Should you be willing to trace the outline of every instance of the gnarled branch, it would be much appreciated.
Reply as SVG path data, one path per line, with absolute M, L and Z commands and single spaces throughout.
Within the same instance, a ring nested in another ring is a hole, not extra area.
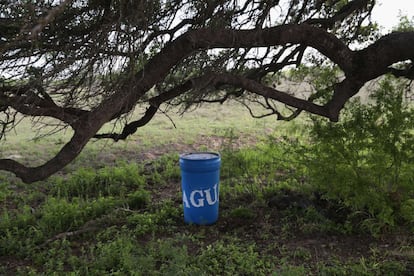
M 28 167 L 9 159 L 0 159 L 0 170 L 11 171 L 28 183 L 43 179 L 61 169 L 75 158 L 92 137 L 101 138 L 124 139 L 151 120 L 160 104 L 179 96 L 202 83 L 219 89 L 225 85 L 243 89 L 286 104 L 297 109 L 327 117 L 334 121 L 338 120 L 339 114 L 344 105 L 366 82 L 390 71 L 390 66 L 398 61 L 413 60 L 414 46 L 414 32 L 394 33 L 382 38 L 363 50 L 353 51 L 338 37 L 324 29 L 306 24 L 287 24 L 268 28 L 238 30 L 230 28 L 207 27 L 189 30 L 167 44 L 156 54 L 146 60 L 139 71 L 129 66 L 123 73 L 123 83 L 105 96 L 103 101 L 91 111 L 84 111 L 71 107 L 63 108 L 54 103 L 49 98 L 30 93 L 30 88 L 23 94 L 9 94 L 2 92 L 0 100 L 2 106 L 6 104 L 22 113 L 35 116 L 51 116 L 71 125 L 76 130 L 72 138 L 53 159 L 38 167 Z M 157 84 L 162 83 L 171 71 L 185 59 L 199 51 L 217 48 L 247 48 L 281 46 L 285 45 L 300 45 L 304 50 L 307 46 L 314 48 L 340 67 L 345 75 L 345 79 L 334 86 L 334 93 L 330 101 L 324 106 L 292 96 L 267 86 L 240 73 L 208 73 L 197 78 L 186 81 L 172 89 L 151 98 L 148 102 L 149 106 L 142 118 L 127 125 L 121 134 L 96 134 L 104 124 L 123 113 L 130 112 L 137 102 L 142 101 L 148 91 Z

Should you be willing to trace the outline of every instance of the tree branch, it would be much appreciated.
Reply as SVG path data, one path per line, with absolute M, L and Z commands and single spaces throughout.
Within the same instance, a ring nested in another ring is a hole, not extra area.
M 44 95 L 45 93 L 40 92 L 43 98 L 38 96 L 33 90 L 33 86 L 29 84 L 28 85 L 16 86 L 13 87 L 4 85 L 0 88 L 0 101 L 2 106 L 10 106 L 22 114 L 32 116 L 47 116 L 55 118 L 70 125 L 74 128 L 78 127 L 80 117 L 85 115 L 89 112 L 84 110 L 75 108 L 65 108 L 57 105 L 48 94 Z
M 409 67 L 410 68 L 404 69 L 390 68 L 390 73 L 394 75 L 396 77 L 403 77 L 412 80 L 414 80 L 414 67 L 411 63 Z
M 58 15 L 63 12 L 66 6 L 72 2 L 72 0 L 65 0 L 50 10 L 47 15 L 39 20 L 37 25 L 32 28 L 30 32 L 29 38 L 33 40 L 37 38 L 44 28 L 46 26 L 53 22 Z
M 305 23 L 307 23 L 313 25 L 319 25 L 323 28 L 325 29 L 329 29 L 333 27 L 335 23 L 340 21 L 351 15 L 351 14 L 355 12 L 363 9 L 366 8 L 370 1 L 371 0 L 354 0 L 356 1 L 351 1 L 345 5 L 337 12 L 331 17 L 327 18 L 312 18 L 305 21 Z
M 217 89 L 225 85 L 229 85 L 235 88 L 241 88 L 253 93 L 260 95 L 267 99 L 269 98 L 280 102 L 298 109 L 298 111 L 293 113 L 292 116 L 285 117 L 280 113 L 273 110 L 272 114 L 276 114 L 279 120 L 291 120 L 303 110 L 329 118 L 330 114 L 327 108 L 313 103 L 310 101 L 297 98 L 286 93 L 266 86 L 256 81 L 244 77 L 232 75 L 228 73 L 222 73 L 218 74 L 214 73 L 206 73 L 205 75 L 189 80 L 178 86 L 149 100 L 151 105 L 147 110 L 142 118 L 138 120 L 125 125 L 122 132 L 118 134 L 114 133 L 97 134 L 93 137 L 100 139 L 105 138 L 109 138 L 115 141 L 126 139 L 130 135 L 136 132 L 138 128 L 143 126 L 149 122 L 155 114 L 160 104 L 175 98 L 190 90 L 195 90 L 196 93 L 204 90 L 209 87 Z
M 184 82 L 181 86 L 156 96 L 149 101 L 150 106 L 142 118 L 135 122 L 129 124 L 119 136 L 103 137 L 108 138 L 124 139 L 139 127 L 149 122 L 162 102 L 172 99 L 201 84 L 207 84 L 218 88 L 226 85 L 242 88 L 256 94 L 279 101 L 295 108 L 330 118 L 333 122 L 338 119 L 339 113 L 348 99 L 359 91 L 364 83 L 390 71 L 389 66 L 396 62 L 414 58 L 414 32 L 396 33 L 384 37 L 365 49 L 353 52 L 338 37 L 322 29 L 305 24 L 299 25 L 284 25 L 265 29 L 241 30 L 210 28 L 191 30 L 169 43 L 157 54 L 147 62 L 143 69 L 134 74 L 125 73 L 127 79 L 119 89 L 106 98 L 102 103 L 93 110 L 89 112 L 76 111 L 71 109 L 56 108 L 45 98 L 26 99 L 22 101 L 23 105 L 17 107 L 18 98 L 4 99 L 8 104 L 13 105 L 30 115 L 43 115 L 52 116 L 70 124 L 76 119 L 75 134 L 54 158 L 39 167 L 29 168 L 15 161 L 7 159 L 0 159 L 0 170 L 11 171 L 28 183 L 43 179 L 64 167 L 76 157 L 91 138 L 95 136 L 98 130 L 115 116 L 130 111 L 154 85 L 163 81 L 170 72 L 172 68 L 185 58 L 197 51 L 215 48 L 237 48 L 266 47 L 290 44 L 296 44 L 314 48 L 334 62 L 344 71 L 346 78 L 334 87 L 334 95 L 325 107 L 302 99 L 296 98 L 280 91 L 273 89 L 253 80 L 240 76 L 228 74 L 207 74 L 199 78 Z
M 154 116 L 158 110 L 159 106 L 163 103 L 176 97 L 184 93 L 192 88 L 194 81 L 195 80 L 185 81 L 184 83 L 148 100 L 150 105 L 147 109 L 143 117 L 138 120 L 129 123 L 124 126 L 121 133 L 109 133 L 97 134 L 92 138 L 103 139 L 113 139 L 114 141 L 125 140 L 129 136 L 137 131 L 138 128 L 146 125 Z

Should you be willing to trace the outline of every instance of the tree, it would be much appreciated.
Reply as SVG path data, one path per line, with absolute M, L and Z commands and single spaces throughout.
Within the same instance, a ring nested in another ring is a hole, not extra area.
M 37 167 L 29 167 L 10 159 L 0 159 L 0 169 L 12 172 L 28 183 L 43 179 L 60 170 L 77 156 L 90 139 L 112 139 L 116 141 L 125 139 L 151 120 L 162 103 L 181 105 L 186 108 L 194 104 L 217 102 L 222 103 L 231 98 L 243 101 L 248 106 L 249 101 L 257 101 L 279 119 L 291 119 L 304 110 L 337 121 L 344 105 L 366 82 L 388 73 L 401 77 L 414 79 L 414 31 L 394 32 L 379 38 L 370 16 L 376 0 L 259 0 L 193 0 L 183 1 L 167 0 L 149 1 L 145 0 L 25 1 L 0 1 L 0 51 L 1 55 L 0 104 L 1 137 L 15 127 L 16 116 L 51 117 L 60 121 L 62 127 L 71 127 L 74 132 L 73 136 L 52 159 Z M 303 64 L 317 66 L 337 66 L 342 75 L 326 89 L 331 95 L 326 101 L 318 101 L 318 90 L 307 98 L 298 97 L 276 88 L 268 78 L 278 75 L 284 69 Z M 148 105 L 144 115 L 126 122 L 121 133 L 98 133 L 104 124 L 130 113 L 136 105 Z M 274 103 L 279 102 L 292 108 L 292 114 L 284 116 Z

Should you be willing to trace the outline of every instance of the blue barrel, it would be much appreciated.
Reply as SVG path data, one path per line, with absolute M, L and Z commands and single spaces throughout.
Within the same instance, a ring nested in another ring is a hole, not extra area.
M 219 196 L 219 183 L 221 159 L 219 153 L 205 152 L 196 152 L 194 153 L 188 153 L 180 155 L 180 163 L 182 182 L 181 180 L 182 188 L 184 214 L 184 221 L 189 224 L 206 225 L 215 223 L 218 218 Z

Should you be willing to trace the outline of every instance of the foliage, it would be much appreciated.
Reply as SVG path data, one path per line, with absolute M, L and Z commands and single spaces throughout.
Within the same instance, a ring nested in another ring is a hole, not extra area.
M 409 18 L 407 15 L 404 15 L 400 14 L 399 19 L 399 24 L 392 30 L 397 31 L 413 31 L 414 29 L 414 17 Z
M 122 150 L 118 155 L 122 157 L 128 156 L 129 163 L 117 163 L 94 155 L 98 159 L 106 160 L 108 166 L 96 165 L 90 156 L 80 160 L 73 172 L 28 186 L 9 175 L 2 175 L 0 190 L 0 275 L 254 275 L 412 275 L 414 241 L 412 235 L 413 196 L 411 184 L 400 187 L 402 176 L 398 176 L 397 190 L 402 194 L 392 193 L 390 200 L 395 233 L 387 230 L 377 213 L 369 214 L 366 205 L 352 206 L 355 194 L 349 194 L 350 198 L 327 197 L 331 185 L 324 186 L 316 182 L 308 169 L 319 166 L 318 171 L 328 171 L 332 159 L 323 159 L 329 163 L 321 164 L 317 156 L 328 156 L 329 151 L 316 150 L 307 134 L 312 125 L 303 119 L 292 124 L 278 123 L 274 129 L 264 124 L 259 135 L 241 124 L 241 129 L 218 129 L 193 138 L 188 144 L 175 145 L 160 158 L 133 162 L 142 158 L 137 156 L 137 147 Z M 220 187 L 220 210 L 218 223 L 208 226 L 184 225 L 177 150 L 187 149 L 218 150 L 222 156 Z M 369 150 L 364 148 L 362 156 L 392 156 L 378 145 Z M 379 109 L 381 122 L 393 118 L 385 111 L 396 100 L 388 99 Z M 380 136 L 391 128 L 391 124 L 375 124 L 375 135 Z M 355 109 L 374 108 L 376 98 L 371 98 L 368 106 L 356 104 Z M 211 134 L 215 137 L 213 148 L 202 139 Z M 326 78 L 332 77 L 326 68 L 319 68 L 323 74 Z M 384 170 L 385 165 L 380 162 L 371 168 Z M 398 83 L 389 78 L 390 87 L 398 87 Z M 408 112 L 410 106 L 404 104 L 401 113 Z M 207 113 L 206 125 L 215 117 Z M 409 172 L 409 168 L 402 165 L 399 172 Z M 372 188 L 367 200 L 371 204 L 369 197 L 377 191 Z M 399 153 L 402 161 L 404 165 L 405 153 Z M 387 180 L 394 179 L 390 169 Z M 116 152 L 107 150 L 111 158 Z M 156 154 L 165 150 L 161 145 Z M 240 120 L 241 116 L 235 115 L 235 120 Z
M 243 274 L 250 275 L 258 275 L 265 274 L 271 266 L 271 264 L 259 256 L 254 245 L 240 245 L 236 242 L 232 241 L 228 242 L 220 241 L 207 246 L 197 258 L 197 267 L 203 268 L 203 271 L 208 275 L 218 274 L 225 275 Z
M 70 203 L 65 199 L 58 199 L 51 197 L 45 203 L 42 207 L 37 222 L 38 227 L 43 233 L 47 233 L 48 235 L 77 229 L 91 219 L 99 217 L 107 212 L 117 204 L 117 201 L 110 197 L 106 198 L 100 198 L 87 202 L 77 198 L 74 198 Z
M 406 269 L 404 265 L 400 263 L 393 261 L 386 261 L 382 262 L 374 258 L 370 259 L 360 258 L 359 262 L 346 264 L 338 263 L 334 263 L 329 265 L 321 264 L 318 271 L 318 275 L 401 275 L 405 273 Z
M 224 148 L 222 152 L 222 163 L 221 172 L 223 185 L 220 191 L 225 195 L 240 197 L 246 196 L 251 198 L 262 197 L 269 197 L 276 191 L 285 188 L 292 189 L 303 188 L 302 182 L 303 176 L 303 166 L 296 160 L 296 156 L 292 154 L 299 145 L 297 138 L 277 137 L 269 135 L 259 142 L 253 147 L 240 150 L 235 150 L 231 148 Z
M 405 220 L 406 221 L 412 225 L 414 225 L 414 198 L 410 198 L 402 202 L 400 210 L 400 213 L 401 215 Z
M 373 245 L 372 254 L 361 249 L 367 241 L 359 242 L 363 234 L 353 236 L 345 224 L 336 220 L 321 203 L 333 205 L 335 201 L 312 199 L 311 188 L 304 181 L 304 168 L 298 163 L 284 162 L 299 158 L 291 148 L 302 149 L 303 145 L 296 140 L 270 136 L 264 138 L 256 147 L 238 149 L 226 147 L 222 153 L 224 174 L 220 183 L 220 217 L 217 224 L 203 227 L 184 224 L 182 216 L 182 199 L 174 187 L 179 187 L 179 179 L 172 168 L 173 156 L 167 156 L 149 164 L 121 164 L 115 168 L 105 167 L 95 171 L 87 168 L 82 168 L 70 175 L 34 187 L 32 192 L 49 186 L 50 194 L 39 198 L 37 202 L 27 201 L 18 206 L 8 206 L 27 194 L 10 193 L 6 185 L 2 189 L 5 195 L 1 204 L 7 205 L 0 218 L 0 270 L 1 274 L 26 275 L 51 274 L 95 275 L 112 274 L 152 275 L 157 274 L 172 275 L 346 275 L 355 273 L 376 274 L 403 274 L 409 271 L 410 253 L 414 245 L 407 236 L 400 235 L 397 245 L 388 240 L 370 241 L 382 243 L 377 248 Z M 365 253 L 363 258 L 347 257 L 339 252 L 356 246 Z M 412 200 L 406 200 L 401 205 L 401 213 L 412 215 Z M 358 242 L 339 244 L 338 237 L 345 234 L 347 238 Z M 156 170 L 160 182 L 155 182 L 151 175 Z M 399 255 L 393 258 L 392 252 L 397 251 Z M 116 184 L 122 191 L 112 188 Z M 240 163 L 245 172 L 241 174 Z M 332 232 L 337 237 L 331 238 Z M 316 239 L 317 245 L 311 242 Z
M 386 226 L 393 226 L 400 215 L 399 211 L 402 203 L 414 196 L 414 191 L 412 184 L 414 173 L 411 166 L 414 154 L 414 135 L 412 131 L 414 127 L 414 112 L 410 103 L 405 99 L 409 92 L 404 82 L 400 82 L 389 76 L 380 81 L 379 86 L 371 96 L 368 103 L 364 104 L 358 99 L 349 104 L 343 115 L 341 122 L 334 124 L 314 118 L 312 133 L 313 141 L 310 147 L 309 173 L 312 183 L 325 193 L 327 198 L 337 199 L 356 211 L 365 211 L 379 222 L 379 227 Z M 378 231 L 375 226 L 374 231 Z
M 61 170 L 75 160 L 89 142 L 95 139 L 125 140 L 151 121 L 158 112 L 173 106 L 184 112 L 208 103 L 223 103 L 233 98 L 246 107 L 253 117 L 275 116 L 279 120 L 292 120 L 304 111 L 336 121 L 345 103 L 369 81 L 390 72 L 399 77 L 412 78 L 412 44 L 414 36 L 413 31 L 399 32 L 380 39 L 376 24 L 370 18 L 377 2 L 373 0 L 316 1 L 300 0 L 279 1 L 233 0 L 211 1 L 22 1 L 7 0 L 0 2 L 1 13 L 0 28 L 2 35 L 0 43 L 0 138 L 2 142 L 13 130 L 20 135 L 18 124 L 23 117 L 29 117 L 36 126 L 38 139 L 66 130 L 73 137 L 53 140 L 62 147 L 43 160 L 32 161 L 14 154 L 1 156 L 0 169 L 13 173 L 25 183 L 31 183 L 45 179 Z M 326 65 L 339 68 L 331 82 L 314 90 L 301 87 L 303 79 L 297 78 L 293 82 L 299 93 L 292 93 L 286 83 L 275 83 L 271 77 L 281 75 L 294 66 L 301 69 L 305 64 L 315 68 Z M 354 50 L 355 43 L 365 49 Z M 319 95 L 322 90 L 327 94 L 323 98 Z M 261 107 L 257 114 L 253 106 Z M 404 62 L 405 66 L 397 66 L 398 62 Z M 401 28 L 405 30 L 408 23 L 404 23 Z
M 111 168 L 107 167 L 97 170 L 90 168 L 81 168 L 74 173 L 69 179 L 59 178 L 55 178 L 51 187 L 51 193 L 60 197 L 66 197 L 71 198 L 75 197 L 90 198 L 112 195 L 125 197 L 128 190 L 133 188 L 138 189 L 143 187 L 145 183 L 145 177 L 142 176 L 142 168 L 140 168 L 135 164 L 126 164 L 121 163 L 116 166 Z
M 298 83 L 309 86 L 310 90 L 316 91 L 308 98 L 318 103 L 325 104 L 331 100 L 332 95 L 330 94 L 333 85 L 340 82 L 343 77 L 343 72 L 336 66 L 322 64 L 322 66 L 308 66 L 302 65 L 297 68 L 289 70 L 288 72 L 281 76 L 285 79 L 294 83 Z

